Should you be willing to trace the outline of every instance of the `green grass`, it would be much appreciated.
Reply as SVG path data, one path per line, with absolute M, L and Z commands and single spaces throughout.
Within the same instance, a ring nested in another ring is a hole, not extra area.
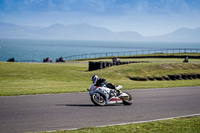
M 123 89 L 133 89 L 156 88 L 174 87 L 193 86 L 200 86 L 200 79 L 192 80 L 165 81 L 132 81 L 127 77 L 140 76 L 145 76 L 143 77 L 152 76 L 164 76 L 168 74 L 189 73 L 200 73 L 200 64 L 196 63 L 144 63 L 123 65 L 119 66 L 115 66 L 104 69 L 93 71 L 88 72 L 88 63 L 14 63 L 0 62 L 0 96 L 24 95 L 33 94 L 61 93 L 74 92 L 82 92 L 87 90 L 85 89 L 89 87 L 91 83 L 90 79 L 93 74 L 96 74 L 100 77 L 106 78 L 110 82 L 117 84 L 115 85 L 121 84 L 123 87 Z
M 83 63 L 78 64 L 64 63 L 66 64 L 58 63 L 50 64 L 46 64 L 40 63 L 42 64 L 28 63 L 0 63 L 0 94 L 1 96 L 6 95 L 14 95 L 35 94 L 57 93 L 68 92 L 79 92 L 84 90 L 83 88 L 87 86 L 90 83 L 89 80 L 90 79 L 86 72 L 87 68 L 86 64 L 81 64 Z
M 104 127 L 93 127 L 83 128 L 76 130 L 57 131 L 53 133 L 118 133 L 116 132 L 125 133 L 166 133 L 199 133 L 200 131 L 200 116 L 197 116 L 195 117 L 179 118 L 167 120 L 164 120 L 153 122 L 144 123 L 134 124 L 120 125 Z

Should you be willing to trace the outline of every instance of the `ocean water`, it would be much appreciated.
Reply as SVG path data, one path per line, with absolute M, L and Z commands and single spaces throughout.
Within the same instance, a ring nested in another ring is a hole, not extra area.
M 64 40 L 29 40 L 9 39 L 0 39 L 0 61 L 6 61 L 10 58 L 14 57 L 16 61 L 23 61 L 34 60 L 39 62 L 43 62 L 43 58 L 49 57 L 53 58 L 53 61 L 62 56 L 63 57 L 82 54 L 96 53 L 109 52 L 120 52 L 129 51 L 150 50 L 162 49 L 179 48 L 196 48 L 200 49 L 200 43 L 195 43 L 167 42 L 137 42 L 115 41 L 82 41 L 70 40 L 72 41 Z

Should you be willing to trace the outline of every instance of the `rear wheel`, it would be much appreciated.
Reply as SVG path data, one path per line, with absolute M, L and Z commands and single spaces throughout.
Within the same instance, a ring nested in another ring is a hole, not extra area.
M 98 95 L 93 94 L 91 97 L 91 101 L 96 105 L 100 106 L 104 106 L 106 103 L 105 99 L 103 95 L 99 93 Z
M 131 95 L 129 93 L 125 92 L 122 92 L 128 95 L 121 98 L 123 100 L 123 104 L 126 105 L 131 105 L 133 103 L 133 99 Z

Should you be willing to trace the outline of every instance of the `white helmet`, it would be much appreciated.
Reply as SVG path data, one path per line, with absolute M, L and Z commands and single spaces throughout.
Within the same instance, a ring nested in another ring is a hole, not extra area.
M 92 84 L 96 84 L 97 80 L 99 79 L 97 75 L 93 75 L 91 78 L 91 81 L 94 83 Z

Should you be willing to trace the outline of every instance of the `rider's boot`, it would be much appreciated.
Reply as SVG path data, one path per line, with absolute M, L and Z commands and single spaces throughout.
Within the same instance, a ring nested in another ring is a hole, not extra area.
M 118 96 L 122 93 L 121 88 L 121 86 L 116 86 L 115 88 L 117 93 L 117 97 Z
M 122 91 L 121 90 L 117 90 L 117 96 L 121 95 L 122 93 Z

